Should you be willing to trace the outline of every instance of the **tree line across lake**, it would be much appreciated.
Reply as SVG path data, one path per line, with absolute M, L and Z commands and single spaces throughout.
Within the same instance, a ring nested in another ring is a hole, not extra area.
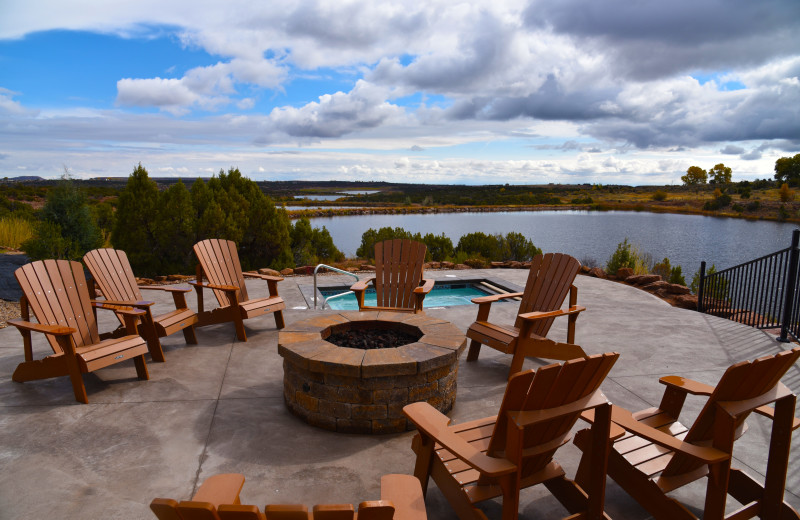
M 281 268 L 343 261 L 345 256 L 335 246 L 326 227 L 312 228 L 307 218 L 300 219 L 292 223 L 285 209 L 279 207 L 253 181 L 246 178 L 234 167 L 207 180 L 197 179 L 189 188 L 180 180 L 161 191 L 141 164 L 136 167 L 119 193 L 114 207 L 107 200 L 90 205 L 87 191 L 66 176 L 47 191 L 43 207 L 35 212 L 29 205 L 18 203 L 12 208 L 5 207 L 6 213 L 34 222 L 30 237 L 21 244 L 21 249 L 32 259 L 58 258 L 79 259 L 88 251 L 100 247 L 112 247 L 126 251 L 134 271 L 140 276 L 193 272 L 195 263 L 192 247 L 196 242 L 208 238 L 221 238 L 236 241 L 243 268 L 247 270 L 264 267 Z M 455 247 L 446 235 L 411 233 L 401 228 L 370 229 L 364 233 L 357 254 L 359 258 L 371 259 L 375 242 L 392 238 L 411 238 L 425 243 L 428 248 L 428 260 L 468 263 L 474 267 L 485 267 L 492 261 L 527 260 L 542 251 L 521 234 L 490 235 L 480 232 L 464 235 Z

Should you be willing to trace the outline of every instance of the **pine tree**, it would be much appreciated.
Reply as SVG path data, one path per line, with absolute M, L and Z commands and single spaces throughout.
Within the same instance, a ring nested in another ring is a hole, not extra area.
M 126 187 L 119 196 L 117 208 L 116 220 L 111 239 L 113 246 L 126 252 L 134 272 L 141 276 L 151 276 L 159 274 L 158 242 L 155 235 L 159 193 L 156 183 L 150 179 L 146 170 L 140 163 L 133 171 L 128 180 Z

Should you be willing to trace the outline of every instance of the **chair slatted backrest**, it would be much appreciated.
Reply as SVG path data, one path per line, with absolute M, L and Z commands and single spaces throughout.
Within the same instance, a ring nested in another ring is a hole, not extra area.
M 202 267 L 204 274 L 210 283 L 216 285 L 238 286 L 237 297 L 239 302 L 248 301 L 248 296 L 235 241 L 216 239 L 207 239 L 194 244 L 194 251 Z M 224 291 L 213 290 L 220 306 L 228 306 L 228 301 Z
M 414 308 L 413 292 L 419 285 L 422 279 L 422 273 L 427 249 L 426 245 L 419 242 L 407 239 L 394 239 L 381 242 L 375 244 L 375 256 L 376 268 L 375 287 L 377 298 L 376 306 L 383 307 Z
M 507 414 L 518 411 L 544 410 L 569 404 L 592 395 L 600 386 L 619 357 L 619 353 L 607 353 L 567 361 L 562 364 L 553 364 L 533 370 L 517 373 L 509 380 L 487 452 L 491 456 L 502 456 L 507 450 L 509 433 L 508 429 Z M 541 447 L 548 444 L 553 447 L 533 456 L 523 457 L 522 468 L 522 478 L 539 470 L 549 463 L 556 450 L 569 439 L 570 431 L 580 415 L 579 411 L 526 427 L 521 448 L 523 453 L 526 448 Z
M 108 248 L 102 248 L 90 251 L 84 255 L 83 260 L 98 285 L 104 297 L 109 300 L 126 301 L 139 301 L 143 299 L 130 265 L 127 255 L 124 251 Z
M 578 260 L 568 255 L 559 253 L 549 253 L 544 255 L 537 255 L 532 259 L 531 266 L 518 314 L 522 314 L 536 311 L 541 312 L 559 310 L 567 295 L 581 266 Z M 535 320 L 532 329 L 532 333 L 542 337 L 546 336 L 555 318 Z M 522 320 L 518 317 L 514 327 L 522 328 Z
M 96 320 L 91 307 L 88 289 L 82 266 L 79 262 L 63 260 L 43 260 L 27 264 L 15 270 L 15 276 L 23 292 L 27 302 L 33 310 L 38 323 L 76 328 L 76 332 L 71 335 L 76 347 L 93 344 L 99 342 L 99 338 Z M 62 349 L 52 335 L 46 335 L 55 353 L 62 353 Z
M 775 355 L 767 356 L 752 361 L 744 361 L 730 366 L 725 372 L 685 437 L 684 441 L 701 445 L 713 440 L 716 415 L 719 409 L 717 403 L 733 401 L 745 401 L 759 396 L 775 387 L 793 364 L 800 358 L 800 347 L 792 350 L 783 351 Z M 697 459 L 676 453 L 662 472 L 662 476 L 679 475 L 693 470 L 703 465 Z M 735 425 L 736 430 L 741 427 L 752 410 L 738 416 Z

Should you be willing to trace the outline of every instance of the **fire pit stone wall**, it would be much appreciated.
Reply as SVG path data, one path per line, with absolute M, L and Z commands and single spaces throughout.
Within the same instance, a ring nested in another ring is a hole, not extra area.
M 335 431 L 354 433 L 381 433 L 400 432 L 410 428 L 401 409 L 411 402 L 426 401 L 445 414 L 455 403 L 458 359 L 466 344 L 464 334 L 447 321 L 420 314 L 345 311 L 338 314 L 316 316 L 290 325 L 279 333 L 279 354 L 284 357 L 284 396 L 287 407 L 296 415 L 315 426 Z M 393 348 L 357 349 L 337 346 L 324 340 L 332 333 L 371 328 L 417 330 L 419 338 L 416 342 Z

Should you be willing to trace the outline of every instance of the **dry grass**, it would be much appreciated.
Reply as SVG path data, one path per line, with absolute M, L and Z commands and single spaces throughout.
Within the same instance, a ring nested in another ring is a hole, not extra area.
M 10 249 L 19 249 L 23 242 L 33 237 L 34 233 L 33 224 L 27 220 L 10 217 L 0 218 L 0 247 Z

